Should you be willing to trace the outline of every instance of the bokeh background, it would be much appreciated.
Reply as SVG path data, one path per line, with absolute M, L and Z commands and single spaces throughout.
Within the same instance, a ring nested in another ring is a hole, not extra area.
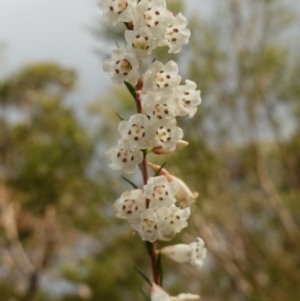
M 149 261 L 144 244 L 132 232 L 128 224 L 115 218 L 111 204 L 130 185 L 121 179 L 121 173 L 109 170 L 103 151 L 117 144 L 117 113 L 127 119 L 134 111 L 134 104 L 127 90 L 113 88 L 107 75 L 102 72 L 101 62 L 108 57 L 115 44 L 124 45 L 123 26 L 113 28 L 101 22 L 101 13 L 94 0 L 25 0 L 0 0 L 0 301 L 103 301 L 143 300 L 140 288 L 148 289 L 134 267 L 139 267 L 149 274 Z M 203 101 L 194 119 L 181 118 L 179 122 L 191 146 L 173 155 L 150 157 L 157 164 L 167 161 L 166 168 L 199 193 L 188 227 L 171 242 L 190 242 L 200 235 L 208 246 L 208 258 L 202 270 L 196 272 L 192 267 L 164 260 L 164 287 L 173 295 L 184 292 L 200 293 L 203 301 L 300 301 L 300 4 L 298 0 L 198 0 L 172 1 L 168 3 L 174 12 L 183 11 L 188 18 L 192 35 L 190 43 L 180 54 L 171 56 L 163 48 L 153 55 L 163 61 L 175 59 L 179 62 L 183 78 L 194 80 L 202 92 Z M 130 179 L 141 185 L 140 177 L 137 171 Z

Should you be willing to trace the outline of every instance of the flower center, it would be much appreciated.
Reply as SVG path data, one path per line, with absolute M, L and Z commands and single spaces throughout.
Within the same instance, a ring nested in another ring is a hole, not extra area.
M 159 119 L 164 119 L 162 118 L 168 116 L 169 112 L 167 104 L 159 104 L 157 105 L 156 105 L 153 111 L 153 115 L 157 117 Z
M 111 0 L 110 5 L 110 11 L 111 11 L 117 14 L 120 14 L 127 8 L 128 4 L 127 0 Z
M 119 59 L 116 63 L 116 70 L 115 68 L 116 73 L 121 74 L 125 76 L 129 74 L 128 73 L 132 70 L 132 66 L 128 60 L 124 59 L 120 60 Z
M 147 26 L 150 28 L 157 26 L 159 23 L 160 12 L 157 10 L 153 10 L 152 8 L 148 8 L 146 12 L 144 14 L 144 20 Z
M 134 159 L 134 156 L 132 151 L 125 149 L 120 149 L 118 153 L 117 154 L 118 159 L 124 163 L 131 161 L 135 160 Z
M 163 126 L 161 126 L 156 132 L 157 138 L 163 143 L 164 143 L 171 140 L 171 129 L 169 128 L 167 128 Z
M 192 102 L 188 99 L 186 98 L 189 97 L 190 93 L 188 91 L 184 91 L 183 93 L 184 95 L 182 99 L 181 100 L 183 106 L 186 107 L 190 105 L 191 103 Z
M 155 198 L 155 199 L 160 201 L 164 201 L 164 198 L 169 195 L 168 191 L 164 185 L 159 185 L 161 186 L 155 186 L 152 193 L 153 198 Z
M 169 42 L 176 42 L 178 37 L 179 30 L 178 29 L 173 27 L 174 26 L 170 26 L 167 28 L 166 35 L 166 36 Z
M 149 233 L 153 233 L 157 230 L 157 226 L 155 222 L 149 219 L 144 219 L 142 222 L 142 227 L 144 232 Z
M 137 48 L 142 50 L 146 50 L 149 49 L 149 38 L 145 35 L 137 35 L 134 39 L 132 45 L 133 48 Z
M 126 214 L 131 214 L 136 211 L 138 210 L 138 206 L 136 204 L 135 200 L 131 199 L 128 199 L 124 201 L 124 206 L 123 204 L 122 210 L 126 212 Z
M 168 73 L 162 70 L 157 73 L 155 78 L 155 82 L 158 88 L 166 88 L 170 86 L 171 82 L 171 75 Z
M 140 139 L 144 138 L 146 134 L 144 126 L 137 124 L 133 124 L 128 132 L 128 135 L 132 137 L 133 137 L 134 140 L 137 141 Z

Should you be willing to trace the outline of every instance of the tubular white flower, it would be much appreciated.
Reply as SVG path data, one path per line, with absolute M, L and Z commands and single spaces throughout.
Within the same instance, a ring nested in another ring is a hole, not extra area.
M 170 60 L 165 66 L 162 62 L 156 61 L 151 64 L 148 71 L 144 74 L 143 79 L 143 91 L 153 91 L 158 93 L 163 96 L 172 94 L 174 89 L 179 86 L 182 77 L 178 75 L 178 66 L 176 62 Z
M 146 208 L 146 200 L 142 190 L 138 189 L 134 189 L 136 190 L 126 191 L 121 195 L 119 199 L 117 199 L 113 205 L 113 209 L 117 211 L 116 213 L 116 217 L 123 219 L 127 219 L 129 223 L 137 223 L 141 221 L 141 212 L 143 212 Z
M 151 117 L 152 120 L 155 119 L 158 121 L 166 120 L 170 120 L 174 118 L 175 116 L 174 111 L 176 107 L 169 98 L 165 97 L 161 97 L 155 93 L 154 92 L 150 92 L 148 93 L 143 93 L 141 96 L 141 101 L 142 107 L 146 114 Z
M 158 230 L 160 225 L 158 217 L 156 211 L 152 209 L 145 209 L 141 214 L 141 222 L 131 224 L 132 228 L 134 228 L 139 234 L 142 239 L 142 240 L 152 242 L 156 241 L 158 238 Z
M 186 28 L 187 22 L 186 18 L 180 13 L 175 16 L 173 14 L 171 23 L 172 24 L 167 27 L 166 32 L 161 42 L 169 47 L 169 53 L 179 53 L 181 50 L 183 44 L 187 44 L 191 33 L 189 29 Z
M 171 152 L 175 150 L 177 142 L 183 138 L 183 131 L 180 127 L 176 127 L 176 122 L 175 117 L 174 119 L 159 123 L 160 122 L 153 122 L 153 119 L 150 120 L 151 123 L 153 128 L 156 129 L 154 140 L 152 141 L 152 145 L 155 147 L 162 147 L 163 151 L 167 152 Z
M 178 188 L 177 192 L 175 196 L 178 201 L 179 201 L 179 205 L 183 207 L 186 207 L 195 202 L 195 199 L 200 195 L 196 192 L 192 192 L 185 182 L 183 182 L 180 178 L 176 177 L 168 172 L 167 170 L 163 168 L 161 169 L 159 165 L 149 162 L 146 164 L 156 172 L 160 170 L 160 175 L 164 175 L 170 183 L 174 181 L 177 184 Z
M 134 53 L 138 60 L 148 57 L 151 54 L 152 50 L 156 47 L 158 43 L 158 39 L 154 37 L 153 36 L 148 28 L 145 28 L 147 27 L 135 30 L 126 30 L 125 33 L 125 38 L 128 46 L 127 46 L 130 52 Z
M 134 28 L 145 27 L 149 28 L 149 30 L 153 33 L 154 37 L 161 37 L 165 34 L 167 26 L 171 24 L 172 19 L 172 15 L 167 9 L 165 0 L 141 0 L 136 7 L 136 17 L 134 21 Z
M 135 10 L 136 0 L 98 0 L 98 5 L 103 12 L 103 16 L 104 20 L 113 25 L 115 25 L 120 22 L 128 22 L 133 21 L 135 14 Z
M 137 164 L 141 163 L 143 159 L 143 155 L 139 148 L 133 145 L 127 140 L 120 140 L 118 144 L 119 145 L 115 147 L 110 149 L 105 153 L 108 158 L 112 160 L 112 161 L 109 165 L 109 167 L 115 170 L 121 170 L 127 173 L 131 173 L 135 171 Z
M 187 219 L 189 218 L 190 214 L 190 209 L 189 207 L 182 209 L 179 208 L 174 205 L 165 208 L 162 218 L 163 218 L 165 223 L 159 230 L 159 239 L 161 240 L 168 241 L 170 240 L 178 233 L 184 228 L 188 226 Z M 158 215 L 160 215 L 159 212 Z
M 184 262 L 188 262 L 192 265 L 198 269 L 202 266 L 205 258 L 206 258 L 207 250 L 204 245 L 204 241 L 201 238 L 197 238 L 197 241 L 195 242 L 190 243 L 189 245 L 185 244 L 180 244 L 168 246 L 160 250 L 160 253 L 165 255 L 173 260 L 177 262 L 183 263 Z
M 180 206 L 185 207 L 190 206 L 193 202 L 194 204 L 195 200 L 198 196 L 199 195 L 198 192 L 192 192 L 185 182 L 184 182 L 179 178 L 172 175 L 170 175 L 170 179 L 171 181 L 175 181 L 177 184 L 179 189 L 176 195 L 176 199 L 178 200 Z
M 123 138 L 131 142 L 132 145 L 136 145 L 137 146 L 141 149 L 145 149 L 151 145 L 150 142 L 153 138 L 155 134 L 155 132 L 151 125 L 150 125 L 147 117 L 143 114 L 136 114 L 132 116 L 131 116 L 129 120 L 130 121 L 122 121 L 119 125 L 118 129 Z
M 168 246 L 160 250 L 160 253 L 164 255 L 177 262 L 182 263 L 189 262 L 191 259 L 191 248 L 189 245 L 185 244 L 178 244 L 174 245 Z
M 144 187 L 144 193 L 146 198 L 150 200 L 149 207 L 150 208 L 158 208 L 166 206 L 170 206 L 176 202 L 175 195 L 178 189 L 177 184 L 176 185 L 174 181 L 169 183 L 165 176 L 157 176 L 159 177 L 154 177 L 149 179 L 147 183 Z
M 125 50 L 121 48 L 119 48 L 112 51 L 112 57 L 103 63 L 103 70 L 111 76 L 111 79 L 114 84 L 119 86 L 123 84 L 124 80 L 132 84 L 132 85 L 136 85 L 138 81 L 139 77 L 139 63 L 137 59 L 136 59 L 134 55 L 130 54 Z
M 152 285 L 151 294 L 151 301 L 186 301 L 199 300 L 200 298 L 200 296 L 199 295 L 189 294 L 182 293 L 177 296 L 171 296 L 166 292 L 159 286 L 157 284 L 153 283 Z
M 197 111 L 197 107 L 201 102 L 200 91 L 195 89 L 197 88 L 196 84 L 193 81 L 187 80 L 184 82 L 187 84 L 177 87 L 174 93 L 172 98 L 178 107 L 175 110 L 176 115 L 181 116 L 183 116 L 188 115 L 190 118 L 194 116 Z

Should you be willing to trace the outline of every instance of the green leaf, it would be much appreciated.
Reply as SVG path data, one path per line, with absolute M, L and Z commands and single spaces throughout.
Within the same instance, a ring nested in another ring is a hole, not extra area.
M 135 269 L 150 286 L 151 287 L 152 287 L 152 283 L 148 277 L 139 267 L 136 266 L 134 267 Z
M 153 247 L 152 248 L 152 243 L 151 243 L 147 241 L 145 241 L 145 246 L 146 244 L 147 251 L 150 256 L 152 255 L 152 251 Z
M 158 171 L 155 173 L 155 177 L 159 175 L 161 171 L 165 166 L 167 162 L 165 161 L 160 167 Z
M 122 176 L 123 179 L 132 186 L 136 189 L 138 189 L 138 186 L 136 185 L 128 179 L 126 177 Z
M 162 261 L 162 257 L 160 252 L 157 257 L 156 265 L 156 269 L 158 272 L 160 276 L 160 286 L 164 285 L 163 284 L 163 274 Z
M 117 112 L 116 114 L 121 121 L 125 120 L 123 119 L 125 118 L 122 118 Z
M 141 292 L 143 296 L 146 301 L 151 301 L 150 295 L 149 297 L 146 292 L 142 289 L 141 288 Z
M 124 82 L 124 83 L 128 90 L 134 98 L 135 100 L 136 98 L 136 92 L 134 87 L 129 83 L 125 81 Z

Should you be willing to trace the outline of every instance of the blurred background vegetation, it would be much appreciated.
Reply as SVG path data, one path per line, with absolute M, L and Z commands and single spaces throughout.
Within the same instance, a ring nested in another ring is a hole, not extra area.
M 167 161 L 167 169 L 199 193 L 188 227 L 173 242 L 191 242 L 198 236 L 203 237 L 209 250 L 208 260 L 201 271 L 195 271 L 187 265 L 180 265 L 164 260 L 165 286 L 172 295 L 186 291 L 201 293 L 203 301 L 300 301 L 300 40 L 294 31 L 300 24 L 299 14 L 289 2 L 278 0 L 224 0 L 215 6 L 214 17 L 208 21 L 194 14 L 189 22 L 192 33 L 191 43 L 175 58 L 180 62 L 182 78 L 194 80 L 202 92 L 203 102 L 195 118 L 178 120 L 191 146 L 173 155 L 150 157 L 157 164 Z M 88 120 L 83 123 L 76 116 L 76 111 L 68 106 L 68 98 L 76 92 L 76 72 L 54 63 L 45 62 L 24 67 L 18 72 L 0 82 L 0 301 L 19 301 L 143 300 L 139 289 L 145 285 L 134 269 L 135 264 L 149 273 L 149 260 L 143 244 L 126 223 L 114 218 L 111 205 L 121 192 L 130 188 L 118 172 L 109 171 L 103 152 L 117 143 L 118 113 L 127 119 L 134 111 L 134 104 L 127 90 L 110 88 L 87 108 Z M 108 38 L 121 44 L 122 27 L 113 31 L 101 23 L 92 31 L 99 40 Z M 174 11 L 184 11 L 184 3 L 174 0 L 171 4 Z M 163 48 L 154 55 L 165 62 L 170 58 Z M 108 50 L 99 49 L 99 61 L 110 55 Z M 130 178 L 141 185 L 138 172 Z

